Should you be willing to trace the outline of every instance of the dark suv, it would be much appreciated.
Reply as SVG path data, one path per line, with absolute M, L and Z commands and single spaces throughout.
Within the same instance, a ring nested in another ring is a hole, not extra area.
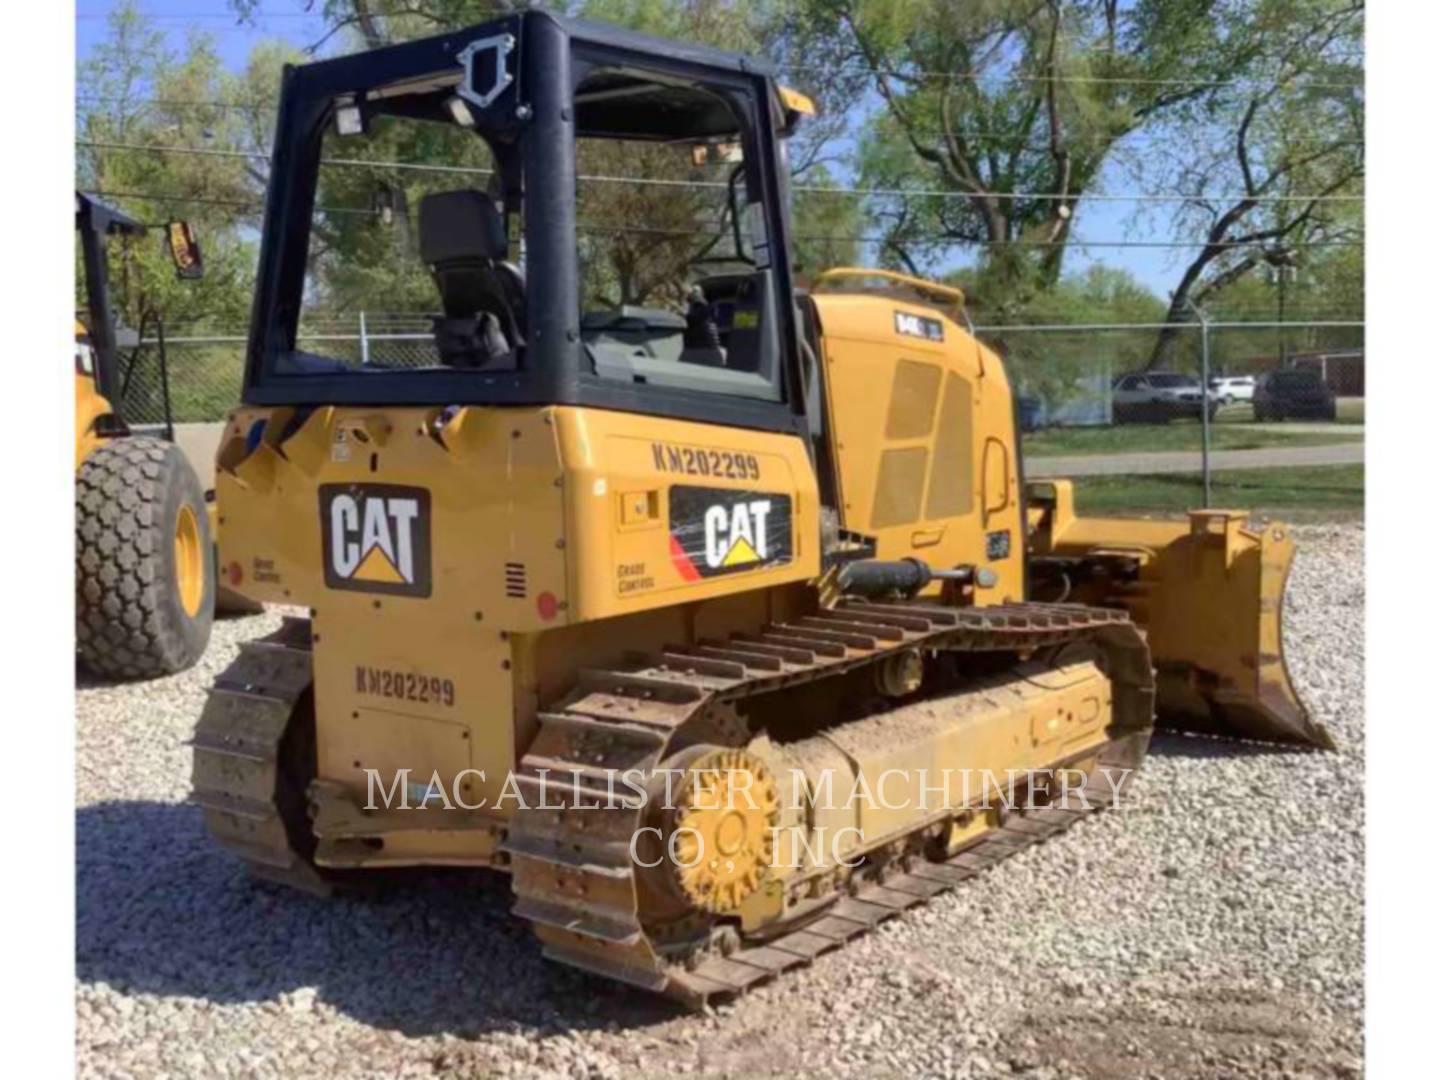
M 1289 418 L 1312 418 L 1332 421 L 1336 419 L 1336 396 L 1316 373 L 1303 370 L 1282 370 L 1262 376 L 1257 383 L 1253 399 L 1254 414 L 1257 421 L 1278 420 Z

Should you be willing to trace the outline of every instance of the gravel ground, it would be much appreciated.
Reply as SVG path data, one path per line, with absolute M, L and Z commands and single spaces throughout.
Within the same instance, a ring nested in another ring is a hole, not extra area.
M 509 918 L 503 880 L 480 874 L 417 880 L 371 895 L 324 902 L 258 885 L 204 840 L 199 811 L 186 804 L 190 730 L 210 680 L 232 657 L 236 644 L 271 628 L 273 614 L 220 623 L 203 664 L 178 678 L 126 688 L 80 683 L 77 740 L 77 1057 L 82 1076 L 540 1076 L 724 1075 L 1129 1077 L 1254 1075 L 1351 1076 L 1361 1072 L 1363 837 L 1363 531 L 1354 525 L 1299 529 L 1302 553 L 1290 583 L 1286 651 L 1303 698 L 1341 744 L 1339 754 L 1284 752 L 1183 737 L 1159 736 L 1126 810 L 1097 816 L 866 938 L 705 1018 L 542 961 L 525 928 Z

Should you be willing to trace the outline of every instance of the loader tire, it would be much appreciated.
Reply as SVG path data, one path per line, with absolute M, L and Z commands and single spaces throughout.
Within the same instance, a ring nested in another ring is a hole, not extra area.
M 146 436 L 128 436 L 105 442 L 82 463 L 76 481 L 76 629 L 79 658 L 96 674 L 117 679 L 147 679 L 174 674 L 193 665 L 206 648 L 211 630 L 216 585 L 210 533 L 201 483 L 176 445 Z

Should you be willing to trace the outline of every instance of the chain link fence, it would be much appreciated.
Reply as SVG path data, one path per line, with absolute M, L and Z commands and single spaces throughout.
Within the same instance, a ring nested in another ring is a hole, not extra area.
M 1260 510 L 1291 516 L 1363 511 L 1364 325 L 1358 321 L 1333 320 L 1298 323 L 1208 321 L 1184 324 L 979 326 L 976 333 L 1003 356 L 1015 388 L 1028 477 L 1073 477 L 1081 512 L 1174 512 L 1205 506 Z
M 1221 322 L 1183 324 L 980 326 L 976 334 L 1003 357 L 1016 394 L 1028 477 L 1074 476 L 1082 511 L 1174 511 L 1204 505 L 1358 511 L 1363 505 L 1364 325 L 1335 320 L 1299 323 Z M 171 335 L 166 343 L 171 413 L 176 423 L 218 422 L 239 400 L 246 342 L 245 335 L 193 332 Z M 411 315 L 370 315 L 303 326 L 300 346 L 350 364 L 404 368 L 439 363 L 428 318 Z M 165 408 L 157 343 L 151 340 L 122 362 L 123 412 L 134 426 L 163 423 Z
M 1364 398 L 1364 325 L 1357 322 L 1282 324 L 1215 322 L 1205 324 L 1061 325 L 977 327 L 978 335 L 1003 356 L 1023 404 L 1022 418 L 1032 430 L 1198 421 L 1203 411 L 1219 422 L 1301 419 L 1331 420 L 1332 399 Z M 1209 394 L 1201 384 L 1208 376 Z
M 133 427 L 162 424 L 165 418 L 164 373 L 167 369 L 171 413 L 175 423 L 208 423 L 220 421 L 240 400 L 248 336 L 242 333 L 215 333 L 194 330 L 166 336 L 163 353 L 158 338 L 148 339 L 121 359 L 122 413 Z M 440 361 L 428 318 L 409 315 L 367 316 L 362 314 L 353 319 L 305 325 L 298 336 L 299 347 L 356 366 L 414 368 L 437 365 Z

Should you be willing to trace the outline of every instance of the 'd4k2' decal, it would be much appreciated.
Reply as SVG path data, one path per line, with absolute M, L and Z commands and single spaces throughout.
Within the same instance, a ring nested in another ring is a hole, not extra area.
M 673 564 L 686 581 L 786 564 L 793 558 L 791 498 L 787 495 L 745 490 L 733 490 L 681 485 L 671 486 L 669 494 L 670 551 Z

